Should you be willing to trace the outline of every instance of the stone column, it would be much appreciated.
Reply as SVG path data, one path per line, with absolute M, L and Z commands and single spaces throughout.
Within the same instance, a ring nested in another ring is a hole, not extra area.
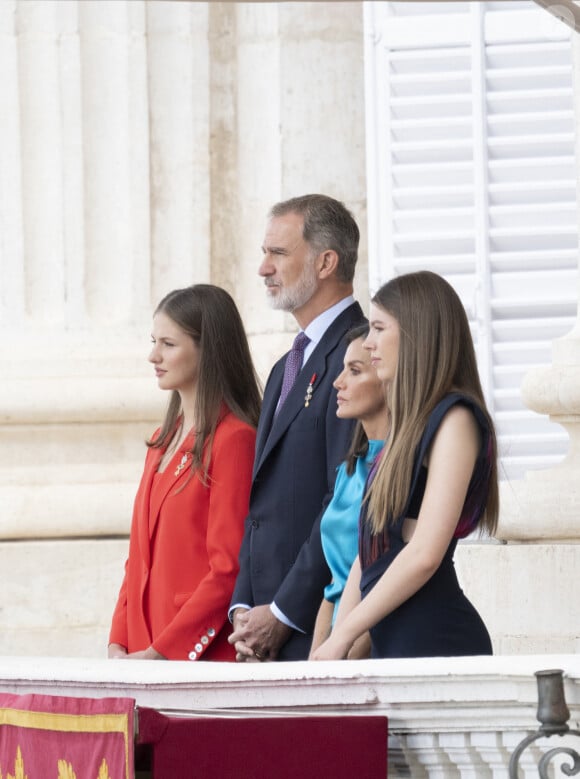
M 149 109 L 145 3 L 113 0 L 62 3 L 57 0 L 8 1 L 0 5 L 0 68 L 2 120 L 0 130 L 0 359 L 3 374 L 0 389 L 0 554 L 4 579 L 0 604 L 0 651 L 11 654 L 104 654 L 107 627 L 121 577 L 133 497 L 144 457 L 143 442 L 158 420 L 163 403 L 146 362 L 151 304 Z
M 210 198 L 212 187 L 211 161 L 210 86 L 209 80 L 210 54 L 208 30 L 211 3 L 171 3 L 155 1 L 145 3 L 147 33 L 149 113 L 150 223 L 150 249 L 153 259 L 150 284 L 153 301 L 157 301 L 170 290 L 194 283 L 211 282 Z
M 2 292 L 0 357 L 4 372 L 0 394 L 0 498 L 3 539 L 117 534 L 126 532 L 134 481 L 139 472 L 144 432 L 158 412 L 159 402 L 144 359 L 148 351 L 147 325 L 151 309 L 150 290 L 148 121 L 144 3 L 104 1 L 75 3 L 30 1 L 1 4 L 4 116 L 1 142 L 2 220 Z
M 296 325 L 292 317 L 269 309 L 257 271 L 261 256 L 260 247 L 268 209 L 275 201 L 310 192 L 321 192 L 342 199 L 354 213 L 363 234 L 357 278 L 357 295 L 365 308 L 368 300 L 368 276 L 366 250 L 366 196 L 364 111 L 363 12 L 361 3 L 354 2 L 212 3 L 212 124 L 224 141 L 218 153 L 222 154 L 221 176 L 227 177 L 228 185 L 222 185 L 216 170 L 212 176 L 218 200 L 212 199 L 212 239 L 217 283 L 234 283 L 252 339 L 253 352 L 261 374 L 266 375 L 274 360 L 287 349 Z M 237 41 L 235 62 L 228 55 L 228 47 L 233 37 Z M 237 259 L 233 279 L 230 256 L 233 251 Z M 235 126 L 231 124 L 233 105 L 236 111 Z
M 0 607 L 0 653 L 104 655 L 108 623 L 122 574 L 133 497 L 141 471 L 145 439 L 159 422 L 166 397 L 158 391 L 147 362 L 151 309 L 167 290 L 209 280 L 228 288 L 241 308 L 259 372 L 265 377 L 274 359 L 287 349 L 294 320 L 268 308 L 257 270 L 266 211 L 274 201 L 310 191 L 322 191 L 347 201 L 365 231 L 364 93 L 361 3 L 206 3 L 151 0 L 5 0 L 0 3 L 0 292 L 0 365 L 0 561 L 4 579 Z M 358 280 L 361 302 L 366 303 L 366 262 L 364 242 Z

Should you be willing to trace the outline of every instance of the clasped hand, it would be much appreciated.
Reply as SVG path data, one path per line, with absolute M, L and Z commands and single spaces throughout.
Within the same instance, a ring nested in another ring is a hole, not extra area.
M 276 659 L 280 649 L 288 639 L 291 633 L 291 628 L 285 625 L 276 618 L 267 604 L 254 607 L 248 610 L 240 608 L 236 609 L 233 620 L 233 631 L 227 640 L 236 648 L 236 661 L 241 662 L 261 662 Z

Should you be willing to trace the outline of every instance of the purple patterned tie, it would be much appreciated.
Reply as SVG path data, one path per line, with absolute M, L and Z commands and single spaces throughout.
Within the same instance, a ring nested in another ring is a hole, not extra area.
M 286 399 L 302 366 L 304 351 L 311 339 L 303 332 L 299 332 L 294 341 L 292 348 L 287 355 L 280 397 L 276 412 L 277 413 Z

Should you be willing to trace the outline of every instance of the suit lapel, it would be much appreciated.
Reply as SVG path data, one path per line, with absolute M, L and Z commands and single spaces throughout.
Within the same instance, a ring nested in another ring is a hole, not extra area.
M 264 400 L 258 435 L 254 476 L 257 474 L 262 464 L 305 404 L 305 395 L 312 375 L 316 374 L 315 386 L 321 381 L 327 370 L 327 360 L 329 355 L 354 321 L 363 321 L 363 314 L 358 304 L 356 303 L 340 314 L 327 330 L 298 375 L 295 383 L 276 417 L 274 415 L 281 389 L 286 355 L 273 368 Z
M 256 473 L 258 464 L 261 460 L 264 448 L 273 424 L 277 403 L 280 395 L 283 378 L 285 361 L 285 357 L 283 357 L 273 367 L 267 383 L 267 389 L 264 395 L 258 426 L 256 442 L 256 453 L 253 476 Z
M 278 414 L 274 419 L 273 413 L 269 413 L 270 428 L 266 435 L 264 446 L 257 460 L 255 472 L 257 473 L 261 465 L 284 434 L 297 415 L 304 406 L 304 397 L 312 374 L 316 372 L 316 384 L 320 381 L 326 372 L 326 352 L 317 354 L 320 343 L 314 351 L 296 378 L 295 382 Z M 275 411 L 280 391 L 274 399 L 273 406 Z
M 144 562 L 148 569 L 150 562 L 150 556 L 149 529 L 151 500 L 154 489 L 154 481 L 155 475 L 162 453 L 159 449 L 149 449 L 147 455 L 138 498 L 140 504 L 138 508 L 138 516 L 141 518 L 137 525 L 138 539 L 138 545 Z
M 147 549 L 150 545 L 149 541 L 153 538 L 159 518 L 162 506 L 168 494 L 177 489 L 186 481 L 191 472 L 191 457 L 189 453 L 193 445 L 193 438 L 190 434 L 184 441 L 178 450 L 167 464 L 165 471 L 161 472 L 153 485 L 154 474 L 162 456 L 161 450 L 155 450 L 158 454 L 152 471 L 149 494 L 150 500 L 147 513 L 148 521 L 143 527 L 144 531 L 148 533 L 147 542 Z

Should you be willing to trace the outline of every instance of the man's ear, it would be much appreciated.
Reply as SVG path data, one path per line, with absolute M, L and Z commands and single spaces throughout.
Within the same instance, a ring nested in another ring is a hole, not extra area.
M 336 251 L 328 249 L 321 253 L 318 257 L 318 274 L 320 279 L 324 279 L 336 274 L 339 259 Z

